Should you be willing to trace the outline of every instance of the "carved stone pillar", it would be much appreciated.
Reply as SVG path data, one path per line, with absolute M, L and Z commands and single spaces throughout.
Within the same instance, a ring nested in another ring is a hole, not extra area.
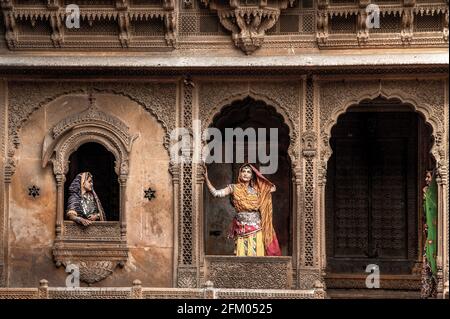
M 447 169 L 447 173 L 446 184 L 443 190 L 443 211 L 444 215 L 443 230 L 444 237 L 443 244 L 444 260 L 443 264 L 444 276 L 444 285 L 443 298 L 449 298 L 449 233 L 449 187 L 448 174 L 450 155 L 449 146 L 449 135 L 450 131 L 449 124 L 449 83 L 448 78 L 445 82 L 445 99 L 444 104 L 445 134 L 445 138 L 444 145 L 446 145 L 445 150 L 445 162 Z M 447 13 L 447 29 L 448 27 L 448 11 Z
M 11 134 L 11 122 L 10 117 L 11 111 L 8 98 L 9 92 L 9 88 L 6 81 L 1 81 L 0 98 L 0 112 L 5 115 L 4 122 L 0 123 L 0 128 L 2 128 L 2 132 L 0 134 L 4 136 L 4 141 L 2 144 L 2 156 L 4 156 L 3 172 L 2 176 L 3 178 L 3 182 L 0 187 L 4 188 L 3 198 L 0 201 L 3 201 L 3 209 L 1 213 L 3 216 L 0 232 L 1 236 L 3 258 L 0 259 L 3 261 L 3 273 L 1 279 L 1 285 L 8 287 L 9 285 L 9 211 L 10 189 L 11 181 L 16 169 L 16 160 L 14 156 L 15 149 L 18 145 L 17 142 Z
M 449 282 L 448 256 L 449 228 L 448 222 L 449 216 L 448 198 L 449 180 L 449 175 L 448 171 L 449 167 L 449 150 L 448 145 L 449 141 L 448 96 L 448 86 L 445 89 L 444 112 L 445 123 L 444 125 L 443 132 L 435 137 L 435 142 L 441 159 L 438 165 L 438 176 L 437 180 L 438 186 L 438 237 L 437 266 L 438 270 L 437 277 L 438 280 L 437 285 L 438 297 L 441 298 L 448 296 Z M 448 79 L 445 83 L 448 85 Z
M 55 177 L 57 185 L 57 210 L 56 227 L 55 232 L 56 238 L 57 240 L 61 239 L 62 230 L 62 226 L 64 218 L 64 184 L 66 179 L 64 173 L 60 172 L 55 175 Z
M 7 241 L 5 237 L 5 226 L 7 222 L 7 202 L 8 198 L 6 194 L 5 172 L 4 167 L 6 163 L 6 143 L 8 134 L 7 133 L 7 122 L 8 118 L 7 107 L 8 106 L 7 99 L 7 82 L 1 79 L 0 84 L 0 287 L 4 287 L 6 282 L 5 274 L 6 270 L 5 257 L 5 249 Z
M 438 169 L 438 176 L 436 180 L 438 185 L 438 214 L 437 251 L 437 289 L 439 299 L 444 295 L 445 283 L 447 277 L 448 279 L 448 274 L 445 273 L 447 267 L 446 262 L 447 262 L 446 257 L 447 252 L 444 250 L 446 246 L 447 239 L 447 235 L 446 224 L 447 220 L 446 215 L 448 215 L 447 207 L 446 202 L 447 197 L 446 192 L 448 174 L 445 170 L 445 165 L 442 165 L 441 169 Z
M 174 250 L 173 258 L 174 262 L 173 263 L 173 287 L 177 287 L 177 270 L 179 262 L 178 263 L 179 249 L 180 245 L 179 244 L 179 231 L 178 233 L 179 225 L 179 218 L 180 220 L 179 212 L 179 208 L 181 203 L 179 202 L 180 196 L 180 167 L 178 163 L 171 162 L 169 167 L 169 171 L 172 177 L 173 197 L 173 214 L 174 218 L 173 223 L 173 239 L 174 247 L 173 252 Z
M 181 201 L 179 210 L 180 214 L 179 220 L 180 224 L 179 230 L 180 238 L 178 268 L 177 277 L 177 287 L 198 287 L 197 251 L 196 246 L 197 225 L 194 207 L 193 170 L 193 165 L 191 161 L 185 161 L 181 166 Z M 183 102 L 180 122 L 182 127 L 188 130 L 191 135 L 192 131 L 192 113 L 194 85 L 190 79 L 185 79 L 183 87 Z M 182 149 L 182 154 L 191 158 L 192 153 L 192 149 L 190 145 L 186 148 Z
M 320 242 L 321 238 L 320 229 L 321 214 L 317 190 L 317 169 L 318 165 L 317 148 L 317 139 L 315 129 L 315 118 L 316 116 L 314 107 L 315 103 L 314 83 L 312 79 L 307 79 L 304 92 L 305 96 L 304 117 L 304 131 L 302 134 L 302 144 L 301 146 L 303 162 L 303 198 L 302 219 L 300 232 L 301 236 L 301 256 L 299 268 L 297 272 L 298 289 L 314 289 L 318 284 L 323 285 L 323 280 L 320 265 L 321 267 L 321 246 Z
M 293 260 L 293 266 L 295 273 L 293 273 L 293 281 L 294 285 L 298 287 L 298 269 L 300 269 L 301 259 L 301 236 L 302 214 L 301 214 L 303 205 L 302 172 L 302 164 L 301 159 L 295 162 L 297 163 L 293 163 L 292 172 L 292 180 L 294 193 L 293 200 L 293 208 L 295 211 L 295 218 L 293 226 L 293 234 L 295 234 L 293 237 L 293 253 L 295 254 Z
M 438 185 L 438 219 L 437 224 L 438 222 L 437 243 L 437 261 L 436 259 L 437 267 L 437 289 L 438 297 L 442 298 L 443 293 L 444 289 L 444 275 L 443 270 L 444 272 L 443 266 L 445 257 L 444 256 L 443 245 L 444 247 L 444 217 L 445 213 L 443 209 L 444 207 L 443 198 L 444 200 L 444 191 L 445 185 L 442 179 L 439 175 L 436 180 Z
M 122 168 L 121 169 L 122 171 L 118 179 L 120 188 L 120 211 L 122 212 L 120 215 L 120 229 L 121 239 L 125 241 L 126 240 L 127 230 L 127 217 L 125 211 L 126 213 L 126 185 L 128 173 L 128 166 L 129 165 L 125 164 L 127 168 L 126 169 L 126 173 L 124 172 Z
M 327 167 L 322 163 L 320 155 L 318 159 L 317 180 L 318 203 L 319 217 L 319 224 L 320 232 L 319 230 L 320 242 L 319 241 L 320 247 L 319 265 L 321 272 L 322 276 L 326 275 L 327 258 L 326 253 L 326 220 L 325 213 L 326 209 L 325 205 L 326 201 L 326 189 L 327 171 Z
M 197 228 L 197 243 L 198 253 L 197 257 L 199 261 L 198 267 L 199 269 L 199 277 L 198 281 L 199 283 L 199 287 L 201 287 L 205 284 L 204 273 L 203 271 L 204 269 L 202 262 L 204 262 L 204 234 L 203 230 L 205 226 L 203 222 L 205 220 L 199 216 L 204 212 L 203 203 L 204 172 L 203 164 L 199 163 L 195 165 L 195 192 L 196 196 L 195 201 L 195 210 L 197 218 L 199 222 Z M 196 141 L 200 143 L 195 145 L 201 145 L 201 137 Z M 200 146 L 198 149 L 201 150 Z

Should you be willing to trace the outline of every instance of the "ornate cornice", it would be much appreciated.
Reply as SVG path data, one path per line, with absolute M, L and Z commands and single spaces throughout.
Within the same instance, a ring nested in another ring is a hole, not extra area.
M 6 42 L 10 50 L 58 49 L 81 48 L 92 50 L 110 48 L 161 51 L 200 49 L 205 50 L 229 49 L 233 47 L 224 35 L 224 31 L 202 31 L 202 25 L 220 24 L 231 33 L 233 44 L 247 54 L 251 54 L 263 45 L 267 50 L 306 48 L 353 48 L 446 47 L 448 43 L 448 4 L 442 0 L 435 0 L 426 3 L 413 0 L 374 3 L 368 0 L 361 0 L 345 4 L 322 0 L 318 1 L 317 6 L 305 7 L 301 2 L 293 0 L 270 1 L 266 0 L 185 0 L 181 6 L 173 0 L 163 0 L 158 4 L 152 1 L 147 4 L 137 3 L 131 0 L 117 0 L 108 5 L 99 1 L 85 1 L 79 5 L 81 30 L 68 29 L 66 25 L 67 19 L 72 17 L 61 0 L 49 0 L 46 5 L 18 3 L 12 0 L 1 0 Z M 367 23 L 367 5 L 378 5 L 381 21 L 380 30 L 372 30 Z M 296 17 L 298 22 L 282 19 Z

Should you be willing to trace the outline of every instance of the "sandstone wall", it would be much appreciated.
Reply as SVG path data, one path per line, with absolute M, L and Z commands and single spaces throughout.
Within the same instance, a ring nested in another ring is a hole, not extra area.
M 130 156 L 130 171 L 126 192 L 128 230 L 127 241 L 130 251 L 128 261 L 123 269 L 117 268 L 111 276 L 95 285 L 99 286 L 129 286 L 134 279 L 140 279 L 145 286 L 167 287 L 172 286 L 173 232 L 172 190 L 170 174 L 168 170 L 169 156 L 162 144 L 165 132 L 160 123 L 139 105 L 126 97 L 110 94 L 96 94 L 98 109 L 117 117 L 129 127 L 131 133 L 139 135 L 133 146 Z M 16 154 L 18 161 L 16 172 L 12 178 L 10 196 L 10 222 L 9 235 L 10 255 L 9 286 L 34 287 L 40 279 L 46 278 L 51 286 L 64 286 L 66 275 L 63 268 L 57 269 L 52 259 L 52 247 L 55 234 L 56 208 L 56 185 L 51 165 L 43 169 L 41 162 L 43 138 L 53 126 L 66 117 L 84 110 L 88 107 L 87 95 L 70 95 L 58 98 L 33 113 L 20 131 L 21 145 Z M 35 199 L 28 196 L 28 188 L 31 184 L 38 186 L 41 191 L 41 196 Z M 156 190 L 156 199 L 151 201 L 144 198 L 144 190 L 149 187 Z

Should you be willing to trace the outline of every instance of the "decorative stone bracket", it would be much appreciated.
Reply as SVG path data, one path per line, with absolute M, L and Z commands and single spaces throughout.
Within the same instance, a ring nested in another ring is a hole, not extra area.
M 281 10 L 286 9 L 288 5 L 292 6 L 296 0 L 282 0 L 268 4 L 268 0 L 256 0 L 252 1 L 242 0 L 229 0 L 229 4 L 223 1 L 215 0 L 201 0 L 204 5 L 217 12 L 220 22 L 226 29 L 232 32 L 233 43 L 248 55 L 253 53 L 256 50 L 261 47 L 264 41 L 265 32 L 274 26 L 279 19 Z
M 13 5 L 11 0 L 4 0 L 2 1 L 1 2 L 1 8 L 3 12 L 3 18 L 5 26 L 5 39 L 9 47 L 14 47 L 17 45 L 18 39 L 18 29 L 15 18 L 13 12 L 12 14 Z
M 78 270 L 81 281 L 91 284 L 102 280 L 112 274 L 117 265 L 123 268 L 128 258 L 128 249 L 126 245 L 126 241 L 120 239 L 120 222 L 95 222 L 88 227 L 83 228 L 71 221 L 64 221 L 63 226 L 63 233 L 60 239 L 56 240 L 53 249 L 53 256 L 57 267 L 64 266 L 67 273 L 70 270 Z

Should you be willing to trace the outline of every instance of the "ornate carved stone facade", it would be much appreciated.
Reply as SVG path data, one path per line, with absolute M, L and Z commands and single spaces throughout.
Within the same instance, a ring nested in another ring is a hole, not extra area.
M 89 107 L 83 112 L 67 118 L 57 124 L 51 131 L 44 141 L 42 164 L 44 168 L 51 162 L 57 183 L 57 206 L 56 237 L 53 252 L 57 266 L 62 264 L 66 267 L 71 264 L 75 264 L 79 266 L 81 280 L 91 284 L 99 281 L 111 274 L 117 264 L 124 265 L 128 256 L 128 251 L 126 241 L 127 228 L 125 203 L 126 185 L 129 173 L 129 155 L 134 141 L 138 136 L 131 135 L 128 128 L 120 119 L 100 111 L 97 106 L 94 94 L 89 93 Z M 120 190 L 120 222 L 97 223 L 86 229 L 82 229 L 71 221 L 64 222 L 64 184 L 69 167 L 69 157 L 81 144 L 95 142 L 105 146 L 115 157 L 115 172 L 119 176 Z
M 441 177 L 442 193 L 446 191 L 446 171 L 448 151 L 444 143 L 448 128 L 442 114 L 447 114 L 445 78 L 421 79 L 403 77 L 401 81 L 388 77 L 371 78 L 363 77 L 343 81 L 341 77 L 320 75 L 307 78 L 303 76 L 289 79 L 274 79 L 269 83 L 255 79 L 239 80 L 186 79 L 177 86 L 183 97 L 183 111 L 168 113 L 165 108 L 177 108 L 175 84 L 135 84 L 134 90 L 151 93 L 135 95 L 126 90 L 132 86 L 117 83 L 73 84 L 58 84 L 51 82 L 39 85 L 26 82 L 10 82 L 9 87 L 9 110 L 21 109 L 9 118 L 9 144 L 13 151 L 9 153 L 13 158 L 16 145 L 20 145 L 20 129 L 33 111 L 60 96 L 77 93 L 86 96 L 91 92 L 91 104 L 96 94 L 107 91 L 125 95 L 145 106 L 158 118 L 165 128 L 174 128 L 178 119 L 174 116 L 180 113 L 180 123 L 188 123 L 197 118 L 201 120 L 202 128 L 206 128 L 223 106 L 249 96 L 274 106 L 283 117 L 290 130 L 292 144 L 289 153 L 292 157 L 293 181 L 295 193 L 294 229 L 300 230 L 294 238 L 293 258 L 276 259 L 270 262 L 259 259 L 251 270 L 256 278 L 277 277 L 278 288 L 314 289 L 322 281 L 326 255 L 324 245 L 323 193 L 326 180 L 327 160 L 331 153 L 328 141 L 331 128 L 348 107 L 379 96 L 389 99 L 396 98 L 413 106 L 433 128 L 435 142 L 432 152 L 436 160 Z M 174 226 L 178 233 L 178 250 L 173 253 L 179 258 L 175 269 L 177 276 L 176 287 L 198 287 L 208 280 L 213 280 L 217 287 L 236 287 L 269 288 L 270 282 L 252 279 L 248 282 L 239 278 L 250 278 L 250 274 L 242 273 L 241 277 L 236 277 L 235 268 L 243 269 L 234 257 L 223 257 L 203 256 L 202 221 L 203 180 L 201 168 L 192 164 L 184 164 L 179 171 L 175 164 L 171 168 L 174 190 L 180 195 L 175 198 L 174 207 L 180 207 L 177 214 L 178 224 Z M 57 263 L 65 264 L 75 258 L 80 258 L 81 273 L 86 282 L 93 283 L 113 273 L 115 263 L 126 263 L 126 250 L 99 254 L 104 248 L 93 248 L 89 251 L 83 248 L 83 240 L 110 241 L 124 240 L 124 225 L 113 222 L 82 231 L 70 222 L 60 222 L 56 226 L 55 256 Z M 75 133 L 93 120 L 98 127 L 109 127 L 115 130 L 116 142 L 112 140 L 110 148 L 118 147 L 116 156 L 126 162 L 125 155 L 135 137 L 129 135 L 127 126 L 108 114 L 96 111 L 93 104 L 82 113 L 69 117 L 53 127 L 44 145 L 43 157 L 44 165 L 52 158 L 53 149 L 66 145 L 57 138 Z M 64 151 L 56 151 L 59 157 L 53 158 L 54 174 L 59 174 L 58 166 L 64 172 L 64 164 L 70 151 L 71 147 Z M 78 246 L 61 246 L 65 239 L 79 241 Z M 116 168 L 118 173 L 126 176 L 127 168 L 119 162 Z M 25 90 L 30 93 L 26 104 L 19 93 Z M 334 279 L 329 284 L 335 288 L 344 282 Z M 95 129 L 82 135 L 91 138 L 98 133 Z M 154 91 L 148 88 L 153 85 L 160 89 Z M 157 102 L 150 97 L 162 96 Z M 445 215 L 444 207 L 439 211 Z
M 446 1 L 374 1 L 379 6 L 381 28 L 370 29 L 366 7 L 372 2 L 360 0 L 275 1 L 255 0 L 174 0 L 72 1 L 80 7 L 81 27 L 76 31 L 65 27 L 67 1 L 38 1 L 2 0 L 1 34 L 6 44 L 0 44 L 0 192 L 0 287 L 0 297 L 27 298 L 325 298 L 327 289 L 363 288 L 363 274 L 327 274 L 327 241 L 330 236 L 325 212 L 332 130 L 339 118 L 353 106 L 363 106 L 376 99 L 395 100 L 421 116 L 431 129 L 431 155 L 436 164 L 439 188 L 438 227 L 438 296 L 448 294 L 448 203 L 449 135 L 448 60 L 448 7 Z M 206 142 L 197 132 L 210 127 L 228 105 L 248 99 L 265 102 L 288 128 L 289 196 L 290 250 L 287 256 L 247 258 L 206 254 L 205 239 L 207 233 L 204 171 L 202 163 L 190 162 L 176 163 L 168 157 L 176 140 L 171 135 L 176 128 L 186 128 L 195 144 L 182 147 L 182 154 L 194 155 Z M 90 142 L 102 145 L 114 158 L 113 168 L 119 184 L 120 220 L 95 223 L 86 229 L 64 219 L 64 188 L 70 155 L 82 145 Z M 417 290 L 420 284 L 415 274 L 383 276 L 383 289 Z M 83 283 L 93 285 L 76 292 L 63 288 L 66 272 L 54 266 L 79 265 Z M 34 199 L 24 195 L 24 181 L 36 184 L 44 195 Z M 150 186 L 158 191 L 156 200 L 144 201 L 144 190 Z M 408 254 L 418 254 L 417 237 L 409 241 Z
M 127 48 L 138 50 L 172 51 L 178 49 L 206 49 L 210 50 L 230 48 L 231 42 L 247 54 L 251 54 L 263 45 L 269 49 L 322 48 L 353 48 L 396 47 L 445 47 L 448 42 L 448 6 L 445 0 L 372 2 L 364 0 L 331 1 L 327 0 L 308 1 L 286 0 L 279 1 L 269 0 L 231 0 L 222 2 L 213 0 L 154 0 L 146 2 L 136 0 L 108 1 L 36 1 L 29 3 L 17 0 L 2 0 L 2 8 L 6 43 L 11 50 L 46 49 L 63 50 L 77 48 Z M 380 27 L 371 28 L 372 9 L 367 9 L 368 5 L 376 5 L 379 10 Z M 78 5 L 80 21 L 79 26 L 67 28 L 75 16 L 68 4 Z

